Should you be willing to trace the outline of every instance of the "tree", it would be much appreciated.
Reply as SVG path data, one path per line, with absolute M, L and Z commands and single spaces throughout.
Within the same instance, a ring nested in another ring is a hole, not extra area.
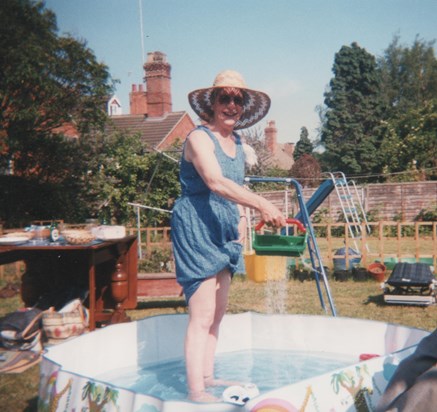
M 14 162 L 14 171 L 17 175 L 30 168 L 23 159 L 37 159 L 29 150 L 32 139 L 40 139 L 58 133 L 56 129 L 68 123 L 76 128 L 83 139 L 87 134 L 103 127 L 106 119 L 105 102 L 113 89 L 107 67 L 97 61 L 92 51 L 86 47 L 86 43 L 67 36 L 58 36 L 55 15 L 49 10 L 44 9 L 43 3 L 30 0 L 4 0 L 0 9 L 0 73 L 0 131 L 2 162 L 3 167 L 20 158 L 20 170 Z
M 306 153 L 299 157 L 293 165 L 290 171 L 292 177 L 299 181 L 300 184 L 304 187 L 315 187 L 320 184 L 321 174 L 321 168 L 318 162 L 314 157 Z
M 421 176 L 420 180 L 437 178 L 437 98 L 417 108 L 411 108 L 398 117 L 390 119 L 386 124 L 386 130 L 384 142 L 385 173 L 395 173 L 414 170 L 415 181 Z
M 381 167 L 380 147 L 381 143 L 381 120 L 384 113 L 384 105 L 379 92 L 380 86 L 380 79 L 376 64 L 375 58 L 364 49 L 354 43 L 350 46 L 343 46 L 335 56 L 333 69 L 334 77 L 330 82 L 330 88 L 325 94 L 325 104 L 327 108 L 325 115 L 325 122 L 322 127 L 321 140 L 324 144 L 326 150 L 321 157 L 331 170 L 340 170 L 347 174 L 365 174 L 379 172 Z
M 297 161 L 302 155 L 307 154 L 311 154 L 314 148 L 308 136 L 309 136 L 308 131 L 306 127 L 302 127 L 299 141 L 296 144 L 295 149 L 293 155 L 294 160 Z
M 437 62 L 434 51 L 434 47 L 435 41 L 427 42 L 416 37 L 411 47 L 408 47 L 400 45 L 400 38 L 396 35 L 392 42 L 385 51 L 383 56 L 378 59 L 378 67 L 381 73 L 382 83 L 381 82 L 382 92 L 386 97 L 389 109 L 390 118 L 397 118 L 407 111 L 420 107 L 434 99 L 437 95 Z
M 22 224 L 24 220 L 57 218 L 62 217 L 76 221 L 87 216 L 87 194 L 84 189 L 88 170 L 91 137 L 99 130 L 103 129 L 106 119 L 105 104 L 113 89 L 112 81 L 106 66 L 98 61 L 85 42 L 70 37 L 57 35 L 56 16 L 39 1 L 29 0 L 3 0 L 0 9 L 0 170 L 14 175 L 2 177 L 0 191 L 12 195 L 0 203 L 0 219 L 8 220 L 8 224 Z M 77 141 L 65 139 L 59 128 L 67 124 L 76 129 L 81 138 Z
M 258 128 L 254 127 L 243 131 L 242 136 L 243 142 L 247 144 L 254 150 L 257 157 L 257 163 L 254 165 L 246 167 L 246 173 L 249 175 L 260 176 L 264 176 L 269 166 L 268 165 L 269 150 L 266 146 L 263 131 Z
M 416 38 L 411 48 L 399 45 L 399 37 L 396 36 L 377 63 L 383 79 L 382 90 L 388 104 L 388 112 L 384 124 L 385 134 L 382 149 L 386 173 L 393 173 L 407 171 L 412 167 L 425 171 L 419 175 L 435 180 L 437 173 L 437 80 L 437 61 L 434 51 L 434 42 L 426 42 Z
M 265 139 L 264 132 L 258 128 L 252 128 L 243 131 L 242 136 L 243 141 L 253 148 L 257 156 L 257 164 L 253 166 L 246 166 L 246 175 L 268 177 L 288 177 L 288 171 L 280 168 L 272 164 L 272 156 L 266 144 Z M 283 189 L 283 185 L 277 183 L 265 182 L 250 186 L 254 191 L 279 190 Z
M 180 186 L 178 180 L 179 164 L 158 153 L 147 153 L 139 135 L 122 133 L 116 133 L 109 136 L 103 136 L 93 141 L 93 146 L 90 150 L 89 169 L 87 175 L 86 191 L 88 199 L 87 203 L 93 217 L 121 223 L 134 223 L 136 217 L 134 208 L 127 203 L 135 203 L 167 210 L 171 209 L 174 201 L 180 194 Z M 141 212 L 143 225 L 161 225 L 168 224 L 170 215 L 148 210 Z

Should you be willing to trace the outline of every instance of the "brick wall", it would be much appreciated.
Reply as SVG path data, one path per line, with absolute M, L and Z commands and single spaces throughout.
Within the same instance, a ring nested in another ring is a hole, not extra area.
M 146 94 L 144 90 L 144 85 L 142 84 L 138 85 L 134 84 L 132 86 L 132 90 L 129 95 L 130 107 L 130 115 L 136 115 L 138 114 L 143 115 L 148 113 L 147 101 Z

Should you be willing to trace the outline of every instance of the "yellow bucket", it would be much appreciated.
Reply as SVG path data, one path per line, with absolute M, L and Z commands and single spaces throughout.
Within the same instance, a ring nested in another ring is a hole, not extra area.
M 265 282 L 271 280 L 282 280 L 287 278 L 287 256 L 256 255 L 254 251 L 250 252 L 245 252 L 244 256 L 246 268 L 246 272 L 249 279 L 256 282 Z

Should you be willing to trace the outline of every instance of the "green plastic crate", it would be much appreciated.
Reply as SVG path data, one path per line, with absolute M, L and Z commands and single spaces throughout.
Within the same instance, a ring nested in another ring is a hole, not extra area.
M 308 235 L 306 234 L 299 236 L 293 236 L 270 234 L 258 234 L 253 231 L 253 239 L 252 246 L 257 255 L 284 256 L 297 257 L 302 255 L 305 249 Z

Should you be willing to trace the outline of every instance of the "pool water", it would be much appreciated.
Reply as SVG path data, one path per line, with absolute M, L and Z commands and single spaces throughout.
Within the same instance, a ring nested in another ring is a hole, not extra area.
M 215 365 L 217 378 L 244 383 L 251 382 L 256 384 L 261 394 L 274 389 L 284 386 L 356 363 L 358 359 L 349 355 L 333 354 L 317 352 L 258 350 L 251 350 L 217 354 Z M 165 400 L 183 400 L 187 398 L 185 370 L 184 359 L 157 364 L 144 368 L 135 367 L 120 369 L 106 373 L 97 377 L 97 379 L 118 387 L 131 390 L 137 393 L 149 395 Z M 216 397 L 221 397 L 225 387 L 217 387 L 210 390 Z

